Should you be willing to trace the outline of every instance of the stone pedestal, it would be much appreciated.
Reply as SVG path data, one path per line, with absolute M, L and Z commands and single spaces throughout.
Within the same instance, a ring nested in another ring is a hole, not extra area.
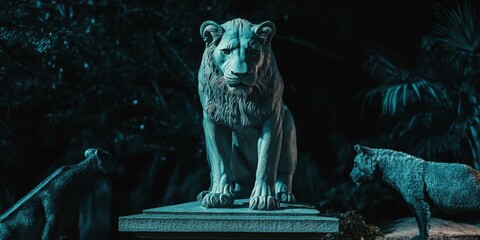
M 338 232 L 339 223 L 337 218 L 321 216 L 318 210 L 311 206 L 303 204 L 281 204 L 280 210 L 266 211 L 249 210 L 247 199 L 235 200 L 234 208 L 211 208 L 207 209 L 200 206 L 200 202 L 192 202 L 181 204 L 144 210 L 142 214 L 119 217 L 119 232 L 133 232 L 139 238 L 162 239 L 318 239 L 326 233 Z

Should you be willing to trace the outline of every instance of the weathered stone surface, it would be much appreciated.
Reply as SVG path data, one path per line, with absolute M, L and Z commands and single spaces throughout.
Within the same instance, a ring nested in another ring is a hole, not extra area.
M 456 239 L 461 240 L 480 239 L 480 227 L 470 224 L 457 222 L 435 218 L 431 218 L 431 227 L 429 232 L 430 234 L 429 240 L 445 240 Z M 402 218 L 394 221 L 385 225 L 382 229 L 385 235 L 383 239 L 394 240 L 398 240 L 409 239 L 417 235 L 418 235 L 418 228 L 416 222 L 414 218 Z
M 319 211 L 311 206 L 302 204 L 281 204 L 280 210 L 264 211 L 252 210 L 248 208 L 248 199 L 235 200 L 234 208 L 203 208 L 197 202 L 193 202 L 144 210 L 142 214 L 119 217 L 119 232 L 134 232 L 139 237 L 166 238 L 212 238 L 233 239 L 238 237 L 255 239 L 284 238 L 313 238 L 320 237 L 325 233 L 338 232 L 338 218 L 319 216 Z
M 282 98 L 284 84 L 270 44 L 276 32 L 276 26 L 269 20 L 259 24 L 253 24 L 245 19 L 237 18 L 221 24 L 211 21 L 205 21 L 200 27 L 200 33 L 205 42 L 205 48 L 198 74 L 198 93 L 203 112 L 203 125 L 205 136 L 206 155 L 211 170 L 209 191 L 201 191 L 197 198 L 201 200 L 202 207 L 217 208 L 233 207 L 234 198 L 251 198 L 249 208 L 256 210 L 274 210 L 280 208 L 280 202 L 295 203 L 295 198 L 292 192 L 292 181 L 297 162 L 296 130 L 292 113 L 284 104 Z

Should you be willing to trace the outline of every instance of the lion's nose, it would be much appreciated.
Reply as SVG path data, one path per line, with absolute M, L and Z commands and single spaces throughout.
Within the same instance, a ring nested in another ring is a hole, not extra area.
M 231 74 L 239 78 L 243 78 L 249 75 L 250 74 L 249 72 L 245 72 L 243 73 L 231 71 Z

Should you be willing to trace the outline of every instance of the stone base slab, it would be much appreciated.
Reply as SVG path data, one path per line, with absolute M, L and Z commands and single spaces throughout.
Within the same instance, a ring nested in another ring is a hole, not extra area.
M 199 201 L 144 210 L 142 214 L 119 217 L 119 231 L 133 233 L 140 238 L 163 239 L 313 239 L 320 238 L 326 233 L 333 233 L 338 232 L 339 224 L 338 219 L 331 217 L 321 216 L 319 211 L 310 205 L 302 204 L 281 204 L 280 210 L 265 211 L 252 210 L 248 208 L 248 199 L 235 200 L 234 208 L 202 208 Z

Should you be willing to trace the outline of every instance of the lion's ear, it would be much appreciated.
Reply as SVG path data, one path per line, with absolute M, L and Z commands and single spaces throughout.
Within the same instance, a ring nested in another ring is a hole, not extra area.
M 222 35 L 224 31 L 222 27 L 220 25 L 213 21 L 206 21 L 201 25 L 200 30 L 200 34 L 206 43 L 207 44 L 211 43 L 214 39 Z
M 360 145 L 357 144 L 354 146 L 354 150 L 358 153 L 356 154 L 361 154 L 362 152 Z
M 367 147 L 356 144 L 354 147 L 354 150 L 359 154 L 367 154 L 369 153 L 371 149 Z
M 257 26 L 254 32 L 260 39 L 262 39 L 265 44 L 270 44 L 272 39 L 275 34 L 276 30 L 275 25 L 270 21 L 265 21 Z

